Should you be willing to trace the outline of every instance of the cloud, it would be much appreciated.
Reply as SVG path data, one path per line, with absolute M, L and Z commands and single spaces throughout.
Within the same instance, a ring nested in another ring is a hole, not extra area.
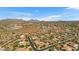
M 5 11 L 7 12 L 3 12 L 1 13 L 0 11 L 1 15 L 0 14 L 0 19 L 11 18 L 16 19 L 14 18 L 19 19 L 30 20 L 32 18 L 33 14 L 32 13 L 28 13 L 15 11 Z
M 22 19 L 26 21 L 30 20 L 31 19 L 33 18 L 29 17 L 15 17 L 18 19 Z
M 38 19 L 41 21 L 59 21 L 58 18 L 62 15 L 50 15 L 52 16 L 48 16 L 40 18 Z
M 58 20 L 65 21 L 74 21 L 79 20 L 79 7 L 69 7 L 64 9 L 66 10 L 65 12 L 58 14 L 61 16 L 59 17 L 54 17 L 58 19 Z M 67 9 L 68 9 L 69 10 L 67 10 Z
M 28 13 L 20 12 L 12 12 L 12 13 L 14 17 L 14 18 L 26 20 L 27 21 L 33 18 L 33 14 L 32 13 Z
M 26 20 L 35 19 L 42 21 L 57 21 L 60 16 L 61 15 L 53 15 L 42 17 L 38 16 L 40 17 L 32 17 L 35 15 L 31 13 L 20 12 L 16 11 L 8 11 L 3 13 L 2 13 L 0 17 L 1 18 L 11 18 L 16 19 L 14 18 L 18 19 L 22 19 L 28 21 Z M 39 10 L 35 10 L 35 12 L 39 12 Z M 0 13 L 1 13 L 1 12 L 0 11 Z M 2 14 L 3 14 L 3 15 L 2 16 Z M 6 15 L 5 16 L 5 14 L 6 14 Z
M 79 7 L 69 7 L 67 8 L 65 9 L 72 9 L 79 10 Z
M 30 17 L 34 14 L 30 13 L 21 12 L 9 11 L 9 13 L 13 16 L 17 16 L 18 17 L 20 16 L 23 17 L 21 16 Z
M 37 9 L 37 10 L 35 10 L 33 11 L 34 13 L 31 13 L 31 12 L 23 12 L 22 10 L 20 13 L 19 11 L 3 11 L 4 12 L 0 11 L 0 18 L 17 18 L 17 19 L 24 19 L 24 20 L 36 19 L 41 21 L 60 21 L 61 20 L 61 21 L 63 20 L 63 21 L 70 21 L 71 20 L 72 21 L 72 20 L 79 20 L 79 7 L 69 7 L 65 9 L 66 11 L 62 13 L 60 13 L 56 15 L 56 14 L 54 15 L 53 13 L 52 15 L 46 16 L 43 17 L 41 11 Z M 37 16 L 39 11 L 41 13 L 40 15 L 42 16 Z M 69 9 L 67 10 L 67 9 Z M 59 11 L 59 12 L 61 12 Z M 35 13 L 35 14 L 34 14 Z

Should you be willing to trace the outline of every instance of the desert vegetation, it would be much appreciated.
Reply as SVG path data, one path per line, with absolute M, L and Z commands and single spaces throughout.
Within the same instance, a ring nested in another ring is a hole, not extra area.
M 79 49 L 79 21 L 56 21 L 58 22 L 54 21 L 26 21 L 15 19 L 9 19 L 5 20 L 0 20 L 0 50 L 5 51 L 78 51 Z

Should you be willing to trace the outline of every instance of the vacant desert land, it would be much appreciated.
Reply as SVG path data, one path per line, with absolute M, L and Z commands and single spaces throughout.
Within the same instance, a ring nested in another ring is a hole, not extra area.
M 34 47 L 38 50 L 40 50 L 47 47 L 48 47 L 48 48 L 43 50 L 46 51 L 78 51 L 79 49 L 79 21 L 56 21 L 58 22 L 52 21 L 49 22 L 45 21 L 27 21 L 12 19 L 13 20 L 8 19 L 10 20 L 5 21 L 7 20 L 0 20 L 0 50 L 5 51 L 34 51 L 34 50 L 30 43 L 28 39 L 28 37 L 31 37 L 33 42 L 31 43 L 33 43 L 37 46 Z M 51 47 L 49 47 L 47 46 L 50 46 L 51 44 Z

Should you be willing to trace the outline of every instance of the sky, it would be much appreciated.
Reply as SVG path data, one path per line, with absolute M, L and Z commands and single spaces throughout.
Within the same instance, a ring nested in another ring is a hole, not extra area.
M 35 19 L 42 21 L 72 21 L 79 20 L 79 7 L 0 7 L 0 19 L 4 19 L 8 18 L 13 19 L 22 19 L 26 20 Z

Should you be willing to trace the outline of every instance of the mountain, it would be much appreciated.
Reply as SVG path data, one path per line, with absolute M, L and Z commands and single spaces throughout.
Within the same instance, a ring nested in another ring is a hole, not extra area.
M 35 19 L 31 19 L 28 21 L 34 22 L 38 22 L 40 20 Z
M 4 29 L 12 30 L 15 29 L 19 29 L 23 27 L 23 25 L 27 22 L 21 19 L 2 19 L 4 20 L 0 20 L 0 27 Z

